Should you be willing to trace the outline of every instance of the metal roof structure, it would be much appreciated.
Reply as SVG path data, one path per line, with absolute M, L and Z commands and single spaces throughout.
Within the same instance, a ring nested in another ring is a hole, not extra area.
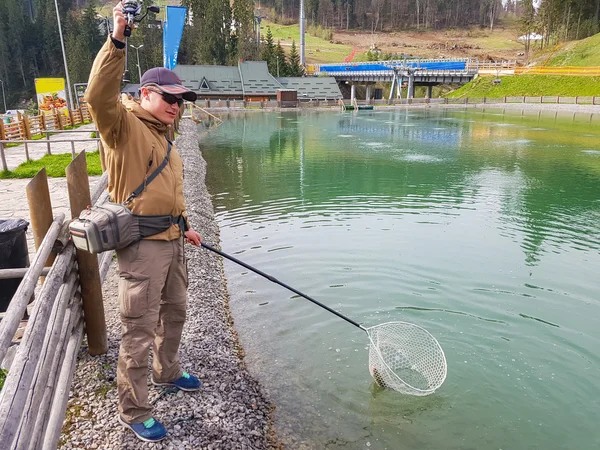
M 286 89 L 292 89 L 298 91 L 298 99 L 308 98 L 309 99 L 340 99 L 343 97 L 341 93 L 338 85 L 334 77 L 281 77 L 276 80 Z
M 249 61 L 247 62 L 239 62 L 238 67 L 242 81 L 244 95 L 258 95 L 262 94 L 271 95 L 276 95 L 277 91 L 284 88 L 268 71 L 267 61 Z
M 194 65 L 177 65 L 174 70 L 181 80 L 184 86 L 194 91 L 200 96 L 205 95 L 214 96 L 218 95 L 227 96 L 243 96 L 242 82 L 238 68 L 234 66 Z
M 298 90 L 298 99 L 332 99 L 343 98 L 334 77 L 291 77 L 275 78 L 269 73 L 266 61 L 238 62 L 238 66 L 188 65 L 178 65 L 173 69 L 182 81 L 183 85 L 197 93 L 199 97 L 226 98 L 230 97 L 239 98 L 250 96 L 268 96 L 275 97 L 278 90 L 289 89 Z

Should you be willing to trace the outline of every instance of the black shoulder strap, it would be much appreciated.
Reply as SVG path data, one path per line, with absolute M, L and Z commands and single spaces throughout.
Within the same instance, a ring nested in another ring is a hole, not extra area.
M 134 198 L 138 197 L 141 193 L 160 173 L 169 162 L 172 146 L 172 142 L 167 139 L 168 145 L 168 149 L 166 157 L 160 165 L 149 177 L 145 179 L 143 183 L 138 186 L 123 203 L 125 205 L 131 202 Z

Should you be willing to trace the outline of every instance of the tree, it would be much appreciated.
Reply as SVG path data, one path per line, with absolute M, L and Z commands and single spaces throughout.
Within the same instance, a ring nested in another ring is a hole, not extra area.
M 304 75 L 304 69 L 300 63 L 300 56 L 297 50 L 294 39 L 293 41 L 289 57 L 289 76 L 298 77 Z
M 232 49 L 231 30 L 232 12 L 229 2 L 225 0 L 181 0 L 181 5 L 188 7 L 188 25 L 185 26 L 183 39 L 185 60 L 181 61 L 190 64 L 212 64 L 225 65 L 231 63 L 231 53 Z
M 104 40 L 100 22 L 96 17 L 96 11 L 95 2 L 91 0 L 83 11 L 72 11 L 69 15 L 68 25 L 65 30 L 65 47 L 70 75 L 70 79 L 72 83 L 84 83 L 88 81 L 90 71 L 95 57 L 102 45 Z
M 276 74 L 276 61 L 275 57 L 276 47 L 274 43 L 271 28 L 267 27 L 266 37 L 265 42 L 262 47 L 261 56 L 262 60 L 266 61 L 268 65 L 268 69 L 271 74 Z
M 525 41 L 525 51 L 528 56 L 530 48 L 530 35 L 534 32 L 535 28 L 535 9 L 533 4 L 533 0 L 521 0 L 521 7 L 523 8 L 523 12 L 521 17 L 519 20 L 520 27 L 519 28 L 520 32 L 526 36 Z
M 254 9 L 252 0 L 234 0 L 233 5 L 233 17 L 235 28 L 236 47 L 232 55 L 233 62 L 240 60 L 252 60 L 257 58 L 258 54 L 258 47 L 260 43 L 256 42 L 254 30 Z
M 276 66 L 274 71 L 270 72 L 273 76 L 274 75 L 278 77 L 283 77 L 290 76 L 290 72 L 285 53 L 284 49 L 281 45 L 280 41 L 278 41 L 274 54 L 274 58 Z

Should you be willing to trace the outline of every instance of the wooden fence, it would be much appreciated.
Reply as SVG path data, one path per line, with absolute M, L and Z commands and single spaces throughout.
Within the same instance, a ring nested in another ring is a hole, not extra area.
M 41 170 L 31 181 L 27 187 L 32 226 L 37 250 L 28 269 L 0 269 L 0 279 L 24 276 L 0 324 L 0 362 L 9 353 L 13 353 L 12 359 L 4 386 L 0 392 L 0 440 L 3 449 L 56 449 L 65 415 L 70 387 L 85 326 L 90 354 L 97 355 L 107 352 L 107 340 L 101 290 L 101 286 L 112 260 L 113 251 L 96 256 L 76 250 L 69 238 L 64 213 L 53 216 L 45 170 Z M 103 175 L 90 192 L 85 156 L 83 151 L 67 169 L 67 182 L 72 216 L 77 216 L 86 205 L 106 201 L 107 174 Z M 36 298 L 21 341 L 15 346 L 14 336 L 33 294 L 40 276 L 47 274 L 40 291 Z M 55 260 L 49 259 L 54 254 Z
M 77 125 L 91 122 L 92 118 L 86 105 L 84 104 L 78 108 L 70 110 L 65 114 L 56 109 L 33 116 L 24 115 L 19 113 L 17 116 L 4 116 L 0 117 L 0 140 L 29 140 L 33 137 L 43 134 L 43 132 L 60 130 Z M 5 123 L 3 119 L 8 118 L 9 122 Z

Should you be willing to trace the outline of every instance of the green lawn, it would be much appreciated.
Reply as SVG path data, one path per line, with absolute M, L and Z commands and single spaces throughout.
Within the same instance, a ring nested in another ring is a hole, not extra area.
M 306 52 L 305 54 L 307 63 L 315 63 L 342 62 L 352 51 L 352 47 L 347 45 L 333 44 L 326 40 L 312 36 L 307 33 L 305 35 Z M 300 33 L 298 24 L 286 25 L 282 25 L 268 22 L 263 20 L 261 28 L 261 40 L 265 38 L 267 33 L 267 27 L 270 27 L 275 45 L 279 39 L 286 53 L 290 52 L 292 40 L 294 40 L 298 49 L 300 44 Z
M 0 171 L 0 179 L 13 178 L 33 178 L 41 169 L 45 167 L 49 177 L 65 177 L 65 168 L 72 162 L 72 155 L 69 153 L 54 155 L 46 155 L 38 160 L 26 162 L 21 164 L 13 171 Z M 86 153 L 86 159 L 89 175 L 101 175 L 102 173 L 99 152 L 97 151 L 92 153 L 90 152 Z
M 505 96 L 589 96 L 600 96 L 600 77 L 535 75 L 501 76 L 501 83 L 497 85 L 492 84 L 495 77 L 480 77 L 447 95 L 450 98 L 480 98 L 484 97 L 491 98 L 501 98 Z
M 551 57 L 545 65 L 552 66 L 585 66 L 589 67 L 600 66 L 600 34 L 595 35 L 579 41 L 567 43 L 558 50 L 554 52 L 554 56 Z

